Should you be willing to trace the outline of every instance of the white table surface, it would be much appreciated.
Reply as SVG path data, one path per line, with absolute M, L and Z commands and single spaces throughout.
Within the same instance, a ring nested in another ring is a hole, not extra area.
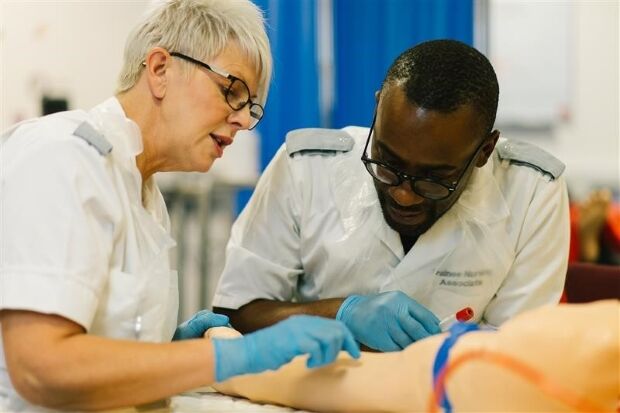
M 109 413 L 192 413 L 215 412 L 222 413 L 229 412 L 233 413 L 237 412 L 248 413 L 311 413 L 311 412 L 273 405 L 253 403 L 246 399 L 228 396 L 217 392 L 212 387 L 204 387 L 195 390 L 177 395 L 168 400 L 129 409 L 115 410 Z

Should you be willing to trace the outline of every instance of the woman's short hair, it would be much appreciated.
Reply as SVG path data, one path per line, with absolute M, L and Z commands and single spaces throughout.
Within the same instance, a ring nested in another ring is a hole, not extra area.
M 168 50 L 182 53 L 206 62 L 220 54 L 233 40 L 256 69 L 259 76 L 258 89 L 258 101 L 263 104 L 266 100 L 272 71 L 272 58 L 268 39 L 265 30 L 264 18 L 261 10 L 249 0 L 170 0 L 156 8 L 134 29 L 127 40 L 124 53 L 124 62 L 118 80 L 117 93 L 122 93 L 132 88 L 137 82 L 144 67 L 142 64 L 148 52 L 154 47 L 162 47 Z M 193 70 L 187 64 L 186 71 Z

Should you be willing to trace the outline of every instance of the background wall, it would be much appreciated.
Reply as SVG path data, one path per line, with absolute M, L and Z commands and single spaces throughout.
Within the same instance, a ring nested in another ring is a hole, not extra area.
M 497 70 L 500 83 L 500 112 L 498 126 L 505 136 L 532 142 L 546 149 L 565 162 L 567 166 L 566 174 L 573 199 L 581 199 L 594 187 L 611 187 L 617 193 L 620 185 L 619 78 L 619 2 L 610 0 L 551 1 L 507 0 L 490 0 L 489 5 L 489 55 Z
M 571 83 L 571 96 L 572 108 L 570 117 L 555 130 L 552 139 L 546 147 L 565 161 L 569 167 L 567 177 L 578 197 L 592 186 L 608 186 L 613 188 L 617 195 L 620 184 L 620 137 L 619 120 L 620 116 L 619 95 L 620 86 L 619 63 L 619 3 L 615 1 L 580 1 L 575 5 L 572 29 L 570 35 L 573 42 L 574 51 L 569 61 L 574 70 L 574 77 Z
M 147 8 L 148 1 L 58 1 L 52 0 L 24 1 L 0 0 L 0 128 L 4 129 L 15 121 L 40 115 L 40 101 L 42 94 L 69 97 L 70 108 L 89 108 L 113 94 L 117 74 L 120 70 L 125 39 L 131 28 Z

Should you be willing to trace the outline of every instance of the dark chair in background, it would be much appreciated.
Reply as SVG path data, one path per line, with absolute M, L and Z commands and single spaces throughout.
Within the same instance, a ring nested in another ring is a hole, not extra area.
M 616 266 L 595 264 L 575 262 L 576 263 L 569 263 L 565 285 L 565 295 L 569 303 L 582 303 L 606 299 L 620 299 L 620 266 Z

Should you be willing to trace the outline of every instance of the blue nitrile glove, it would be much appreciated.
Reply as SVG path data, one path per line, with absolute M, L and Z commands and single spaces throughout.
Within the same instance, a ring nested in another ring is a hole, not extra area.
M 356 340 L 369 347 L 381 351 L 399 351 L 414 342 L 434 334 L 440 333 L 439 321 L 433 313 L 402 292 L 398 291 L 391 291 L 377 294 L 365 295 L 354 295 L 347 297 L 341 305 L 337 314 L 336 319 L 344 322 L 354 335 Z
M 202 310 L 193 315 L 192 318 L 184 322 L 176 328 L 172 341 L 197 338 L 201 338 L 207 329 L 212 327 L 229 326 L 229 318 L 224 315 L 214 313 L 208 310 Z
M 299 315 L 291 317 L 272 326 L 238 338 L 230 339 L 213 339 L 215 351 L 216 375 L 216 381 L 221 382 L 233 376 L 244 374 L 257 373 L 267 370 L 275 370 L 292 360 L 296 356 L 306 354 L 310 355 L 306 363 L 309 368 L 319 367 L 333 362 L 341 350 L 347 351 L 352 357 L 356 358 L 360 357 L 360 350 L 351 333 L 344 324 L 336 320 L 313 316 Z

